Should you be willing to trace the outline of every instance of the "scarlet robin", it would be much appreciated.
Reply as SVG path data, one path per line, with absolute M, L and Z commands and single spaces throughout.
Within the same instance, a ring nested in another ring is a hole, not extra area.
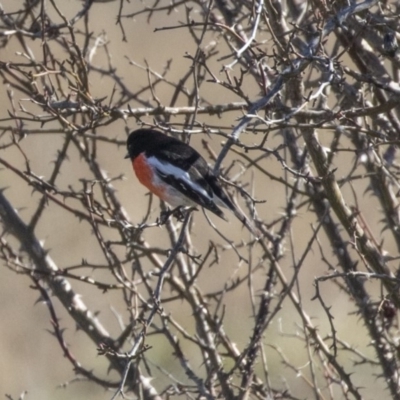
M 221 218 L 226 219 L 220 207 L 224 207 L 232 211 L 235 215 L 255 236 L 259 236 L 259 232 L 247 218 L 234 204 L 222 188 L 218 179 L 202 156 L 192 147 L 179 140 L 152 129 L 140 129 L 130 133 L 127 142 L 128 155 L 125 157 L 131 159 L 134 171 L 139 181 L 153 193 L 173 207 L 183 206 L 187 207 L 199 205 L 212 212 Z

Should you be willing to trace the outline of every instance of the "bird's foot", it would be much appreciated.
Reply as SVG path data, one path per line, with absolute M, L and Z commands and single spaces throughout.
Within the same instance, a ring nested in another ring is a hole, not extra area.
M 157 224 L 162 225 L 164 225 L 172 215 L 173 216 L 180 222 L 183 222 L 187 213 L 197 209 L 193 207 L 189 207 L 179 206 L 171 210 L 169 209 L 161 212 L 159 217 L 157 220 Z

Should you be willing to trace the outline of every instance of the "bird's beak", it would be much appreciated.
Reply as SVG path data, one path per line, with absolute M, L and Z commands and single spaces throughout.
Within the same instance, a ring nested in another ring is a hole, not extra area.
M 126 155 L 124 158 L 125 159 L 131 158 L 130 157 L 129 153 L 127 154 Z

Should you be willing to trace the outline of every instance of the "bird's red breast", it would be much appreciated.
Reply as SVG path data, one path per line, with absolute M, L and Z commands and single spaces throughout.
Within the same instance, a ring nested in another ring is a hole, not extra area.
M 132 161 L 133 168 L 138 179 L 141 183 L 145 186 L 154 194 L 164 200 L 165 200 L 166 196 L 166 190 L 165 186 L 161 185 L 154 185 L 154 173 L 152 168 L 147 161 L 147 159 L 144 153 L 142 153 L 135 157 Z

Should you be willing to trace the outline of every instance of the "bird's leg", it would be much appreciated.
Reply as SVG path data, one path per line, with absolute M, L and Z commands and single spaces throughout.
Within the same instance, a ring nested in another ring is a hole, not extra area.
M 160 217 L 157 220 L 157 224 L 161 225 L 165 224 L 170 217 L 173 216 L 180 222 L 183 222 L 185 218 L 186 213 L 197 209 L 198 208 L 192 207 L 178 206 L 173 209 L 172 210 L 168 209 L 160 213 Z
M 174 214 L 175 210 L 175 209 L 170 210 L 168 207 L 166 210 L 161 211 L 160 216 L 157 218 L 156 223 L 159 225 L 164 225 L 173 214 Z
M 197 210 L 197 208 L 192 206 L 192 207 L 179 206 L 172 210 L 172 212 L 173 214 L 179 222 L 183 222 L 185 218 L 186 214 L 192 212 L 193 210 Z

